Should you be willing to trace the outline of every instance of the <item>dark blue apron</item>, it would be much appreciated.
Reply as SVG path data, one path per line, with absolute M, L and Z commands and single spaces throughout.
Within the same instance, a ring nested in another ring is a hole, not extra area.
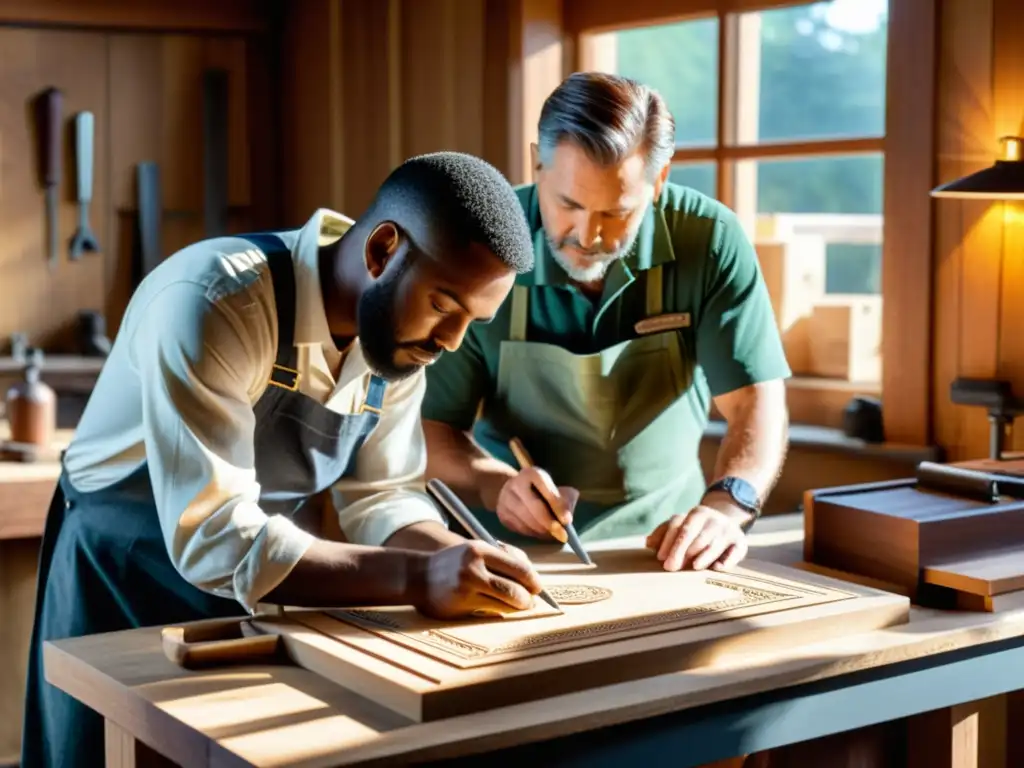
M 246 613 L 238 602 L 206 593 L 186 582 L 171 563 L 159 523 L 146 463 L 126 478 L 100 491 L 79 494 L 62 473 L 45 525 L 40 558 L 35 618 L 30 645 L 21 768 L 104 765 L 104 725 L 100 715 L 44 681 L 42 646 L 43 641 Z M 267 514 L 292 515 L 310 498 L 353 471 L 358 450 L 379 421 L 386 383 L 373 375 L 365 403 L 358 414 L 339 415 L 299 392 L 294 333 L 296 306 L 292 255 L 277 236 L 270 233 L 244 236 L 267 254 L 277 307 L 279 340 L 275 365 L 268 387 L 255 405 L 255 472 L 261 487 L 260 505 Z

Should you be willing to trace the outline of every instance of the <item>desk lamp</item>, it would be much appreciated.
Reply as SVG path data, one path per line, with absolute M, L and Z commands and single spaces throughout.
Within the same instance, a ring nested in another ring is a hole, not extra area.
M 1024 137 L 1007 136 L 1000 139 L 1002 153 L 992 166 L 939 186 L 932 190 L 931 196 L 938 198 L 1007 200 L 1024 200 Z M 1016 416 L 1024 412 L 1024 401 L 1012 395 L 1010 381 L 958 378 L 951 384 L 951 401 L 957 404 L 987 407 L 990 424 L 990 459 L 1003 459 L 1005 435 Z

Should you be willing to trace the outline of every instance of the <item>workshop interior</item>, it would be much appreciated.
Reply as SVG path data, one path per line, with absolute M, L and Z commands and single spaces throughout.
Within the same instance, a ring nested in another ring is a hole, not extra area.
M 22 765 L 26 685 L 40 593 L 40 554 L 65 453 L 101 376 L 128 375 L 107 365 L 133 296 L 161 264 L 188 246 L 213 238 L 300 229 L 319 208 L 356 218 L 367 215 L 385 178 L 410 158 L 449 151 L 483 158 L 513 186 L 536 184 L 545 171 L 534 150 L 547 98 L 573 73 L 606 73 L 636 80 L 660 94 L 674 118 L 675 144 L 665 179 L 725 208 L 750 244 L 785 362 L 786 444 L 783 461 L 742 540 L 746 556 L 735 567 L 674 573 L 661 569 L 643 532 L 587 538 L 582 525 L 522 549 L 541 575 L 533 607 L 515 620 L 443 620 L 398 605 L 276 606 L 224 623 L 172 623 L 48 641 L 39 650 L 49 684 L 102 716 L 106 750 L 63 765 L 470 765 L 505 759 L 551 765 L 624 765 L 651 759 L 694 768 L 1024 768 L 1024 240 L 1024 9 L 1014 0 L 0 0 L 0 719 L 0 767 Z M 425 498 L 475 545 L 506 547 L 450 483 L 423 479 Z M 718 397 L 702 401 L 708 415 L 693 456 L 709 486 L 738 434 Z M 513 438 L 513 472 L 543 470 L 544 450 Z M 729 345 L 708 335 L 696 345 L 696 366 L 710 347 Z M 324 537 L 339 534 L 327 510 Z

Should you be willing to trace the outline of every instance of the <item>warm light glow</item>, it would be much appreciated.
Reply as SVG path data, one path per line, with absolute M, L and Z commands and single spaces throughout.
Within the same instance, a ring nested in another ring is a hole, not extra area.
M 1002 146 L 1002 160 L 1007 161 L 1020 161 L 1022 157 L 1021 149 L 1022 141 L 1021 137 L 1014 137 L 1008 136 L 1000 139 Z

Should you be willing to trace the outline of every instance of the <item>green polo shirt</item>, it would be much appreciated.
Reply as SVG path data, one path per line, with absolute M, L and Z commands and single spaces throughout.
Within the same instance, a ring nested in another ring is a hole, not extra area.
M 707 422 L 711 398 L 757 382 L 789 377 L 789 370 L 755 251 L 732 210 L 689 187 L 668 183 L 657 201 L 648 209 L 632 251 L 609 269 L 602 298 L 595 303 L 573 286 L 550 252 L 544 233 L 534 184 L 516 189 L 534 235 L 535 269 L 517 279 L 518 284 L 531 286 L 526 341 L 556 344 L 578 355 L 597 352 L 638 335 L 633 325 L 645 317 L 645 283 L 639 273 L 661 264 L 665 313 L 690 313 L 690 326 L 679 331 L 691 365 L 692 384 L 682 396 L 688 400 L 686 428 L 678 432 L 679 445 L 665 448 L 695 456 Z M 511 303 L 508 299 L 490 324 L 472 324 L 458 352 L 445 354 L 427 370 L 427 390 L 423 406 L 423 418 L 445 422 L 463 431 L 475 427 L 475 437 L 496 457 L 512 462 L 506 443 L 513 435 L 498 434 L 487 422 L 487 403 L 494 398 L 501 343 L 509 339 Z

